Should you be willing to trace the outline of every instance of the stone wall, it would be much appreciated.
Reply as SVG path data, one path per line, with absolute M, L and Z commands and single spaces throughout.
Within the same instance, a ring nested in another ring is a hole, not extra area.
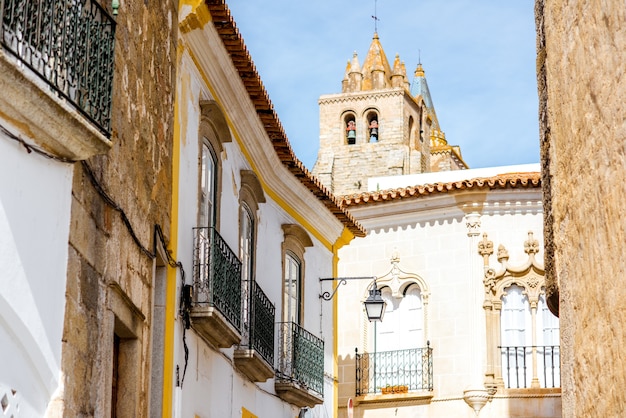
M 371 177 L 422 173 L 422 154 L 429 151 L 429 144 L 420 142 L 419 128 L 426 130 L 422 138 L 429 138 L 430 134 L 429 126 L 420 123 L 420 105 L 402 88 L 323 96 L 320 100 L 320 148 L 313 172 L 334 194 L 339 195 L 364 192 L 367 188 L 367 179 Z M 379 142 L 369 143 L 369 133 L 366 117 L 370 110 L 377 111 L 379 119 Z M 346 112 L 354 113 L 356 120 L 356 143 L 351 145 L 347 144 L 344 119 Z M 409 133 L 409 120 L 412 116 L 413 122 Z
M 118 416 L 148 416 L 148 399 L 150 376 L 150 336 L 152 307 L 154 259 L 150 253 L 154 251 L 154 224 L 161 225 L 167 238 L 169 232 L 171 205 L 173 118 L 177 25 L 177 2 L 160 2 L 122 2 L 117 18 L 112 116 L 112 149 L 106 154 L 90 158 L 86 163 L 93 172 L 93 181 L 85 166 L 77 162 L 75 166 L 72 200 L 67 289 L 67 300 L 63 340 L 62 365 L 64 377 L 64 392 L 56 402 L 60 405 L 53 414 L 74 417 L 111 416 L 112 385 L 116 384 L 118 389 Z M 118 376 L 114 384 L 113 363 L 116 355 L 119 363 Z M 120 210 L 128 216 L 129 226 L 122 221 Z M 106 192 L 113 202 L 106 202 L 101 191 Z M 109 12 L 111 2 L 102 2 Z M 114 334 L 120 338 L 115 349 Z
M 626 291 L 624 284 L 626 224 L 623 220 L 626 197 L 625 143 L 626 133 L 624 102 L 626 95 L 626 78 L 623 71 L 626 58 L 626 7 L 624 1 L 582 2 L 562 0 L 536 0 L 536 15 L 538 38 L 538 68 L 544 197 L 545 206 L 546 266 L 554 290 L 558 284 L 561 328 L 563 417 L 616 417 L 626 415 L 626 377 L 622 342 L 626 340 L 626 313 L 623 307 Z

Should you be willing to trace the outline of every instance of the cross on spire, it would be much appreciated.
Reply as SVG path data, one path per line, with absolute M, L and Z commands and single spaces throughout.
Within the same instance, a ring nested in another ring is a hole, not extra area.
M 377 17 L 377 7 L 376 9 L 377 0 L 374 0 L 374 6 L 375 12 L 374 10 L 374 15 L 370 16 L 373 18 L 375 26 L 375 32 L 377 32 L 377 21 L 381 20 Z

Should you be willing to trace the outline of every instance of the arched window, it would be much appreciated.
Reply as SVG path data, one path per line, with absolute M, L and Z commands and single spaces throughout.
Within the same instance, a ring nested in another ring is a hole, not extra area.
M 380 294 L 387 303 L 385 314 L 384 321 L 376 323 L 376 352 L 382 351 L 399 350 L 414 348 L 418 348 L 424 346 L 423 336 L 424 320 L 422 301 L 420 288 L 414 284 L 406 288 L 404 294 L 400 297 L 393 297 L 390 287 L 383 287 Z
M 368 113 L 367 119 L 369 138 L 369 143 L 374 143 L 379 141 L 379 121 L 378 114 L 373 111 Z
M 538 376 L 541 387 L 560 387 L 560 353 L 559 320 L 548 308 L 545 298 L 545 294 L 541 294 L 538 304 L 537 325 L 538 334 L 537 343 L 537 366 L 539 371 Z
M 304 229 L 298 225 L 292 224 L 282 225 L 285 237 L 283 243 L 283 294 L 282 321 L 302 325 L 303 311 L 303 295 L 304 269 L 304 258 L 305 248 L 313 245 L 312 241 Z
M 375 323 L 375 343 L 376 351 L 373 355 L 376 385 L 383 389 L 389 386 L 403 386 L 412 389 L 424 389 L 427 385 L 424 372 L 430 367 L 427 362 L 428 350 L 424 341 L 424 314 L 421 291 L 418 285 L 410 284 L 400 296 L 394 296 L 391 289 L 387 287 L 381 288 L 381 295 L 387 303 L 384 321 Z
M 205 227 L 214 227 L 216 223 L 216 210 L 217 204 L 216 200 L 217 192 L 217 156 L 206 137 L 202 144 L 200 175 L 200 187 L 199 210 L 199 218 L 200 226 Z
M 532 342 L 529 326 L 531 325 L 529 304 L 523 288 L 514 284 L 505 289 L 505 293 L 502 297 L 501 326 L 502 375 L 507 388 L 520 388 L 529 387 L 532 376 L 532 351 L 528 349 Z
M 287 251 L 285 255 L 284 283 L 283 300 L 283 322 L 292 322 L 300 325 L 302 317 L 301 313 L 302 291 L 302 264 L 300 259 L 291 251 Z
M 346 136 L 346 142 L 348 145 L 352 145 L 356 143 L 356 120 L 354 114 L 350 113 L 344 117 L 344 121 Z

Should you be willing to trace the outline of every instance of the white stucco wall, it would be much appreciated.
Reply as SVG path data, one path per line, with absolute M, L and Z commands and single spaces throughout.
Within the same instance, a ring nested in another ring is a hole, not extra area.
M 474 415 L 462 399 L 463 393 L 475 379 L 475 364 L 479 363 L 479 372 L 484 380 L 486 352 L 485 317 L 482 305 L 484 299 L 483 272 L 483 259 L 478 253 L 477 245 L 470 245 L 465 215 L 469 211 L 463 202 L 483 202 L 476 210 L 481 214 L 476 242 L 481 240 L 484 232 L 493 243 L 494 253 L 490 259 L 490 267 L 500 267 L 496 256 L 499 244 L 508 249 L 510 266 L 522 265 L 529 257 L 523 250 L 530 230 L 542 248 L 536 258 L 543 261 L 543 220 L 540 189 L 509 189 L 474 192 L 461 192 L 406 199 L 380 204 L 354 206 L 350 212 L 369 230 L 366 238 L 356 239 L 339 251 L 339 276 L 383 276 L 392 268 L 391 259 L 394 254 L 399 257 L 398 265 L 404 273 L 400 277 L 412 274 L 421 277 L 426 284 L 429 292 L 424 343 L 429 339 L 433 352 L 433 402 L 399 408 L 393 403 L 379 402 L 375 407 L 359 406 L 369 411 L 364 416 L 372 418 L 391 416 L 406 417 L 425 416 L 438 417 Z M 367 296 L 366 287 L 368 282 L 350 282 L 339 290 L 338 349 L 339 361 L 344 360 L 346 375 L 342 375 L 341 366 L 339 379 L 352 383 L 341 386 L 339 402 L 340 408 L 348 396 L 355 397 L 353 372 L 354 350 L 373 352 L 374 329 L 363 314 L 362 302 Z M 501 414 L 509 400 L 495 399 L 480 414 L 482 418 L 509 416 Z M 539 414 L 536 399 L 522 406 L 532 416 L 554 416 Z M 560 398 L 549 398 L 547 409 L 553 412 Z M 478 358 L 472 356 L 472 345 L 478 348 Z M 471 318 L 480 318 L 478 324 L 472 328 Z M 472 288 L 476 297 L 472 302 Z
M 60 383 L 61 345 L 63 325 L 70 217 L 71 189 L 73 166 L 47 159 L 34 153 L 27 153 L 23 147 L 0 133 L 0 357 L 0 398 L 12 390 L 16 391 L 16 397 L 7 396 L 11 403 L 19 403 L 19 416 L 43 416 L 49 402 Z
M 240 418 L 242 407 L 260 417 L 291 418 L 298 415 L 299 409 L 279 398 L 274 391 L 274 378 L 263 382 L 252 382 L 235 368 L 233 359 L 234 348 L 216 349 L 205 342 L 192 328 L 186 331 L 186 343 L 190 353 L 182 391 L 175 389 L 175 416 L 187 417 L 196 415 L 202 417 Z M 199 103 L 204 100 L 214 100 L 213 91 L 209 91 L 189 55 L 184 53 L 181 61 L 179 93 L 179 112 L 184 123 L 181 127 L 178 216 L 178 259 L 182 261 L 186 272 L 186 285 L 193 282 L 193 230 L 198 221 L 199 142 L 200 108 Z M 280 200 L 284 195 L 299 193 L 315 199 L 301 184 L 303 190 L 294 191 L 288 188 L 264 193 L 266 202 L 260 203 L 256 215 L 255 279 L 276 307 L 275 322 L 281 322 L 283 287 L 282 256 L 283 224 L 302 224 Z M 332 303 L 321 304 L 318 294 L 320 290 L 318 278 L 332 276 L 332 251 L 309 231 L 307 231 L 313 243 L 312 247 L 306 247 L 304 257 L 304 329 L 325 340 L 325 404 L 313 408 L 313 417 L 332 416 L 333 389 L 332 385 L 333 359 Z M 231 132 L 232 141 L 223 143 L 224 150 L 218 157 L 221 162 L 221 178 L 219 204 L 219 233 L 235 253 L 239 256 L 239 192 L 241 188 L 241 170 L 253 170 L 257 162 L 249 162 L 250 151 L 242 149 L 239 138 L 251 132 Z M 181 325 L 178 320 L 175 331 L 175 353 L 174 368 L 179 367 L 181 379 L 185 363 Z M 257 118 L 256 113 L 248 115 L 224 114 L 232 130 L 240 118 Z M 275 360 L 278 354 L 278 327 L 275 331 Z M 262 173 L 257 173 L 260 182 L 265 185 Z M 179 277 L 177 288 L 178 293 L 182 285 Z M 280 197 L 273 200 L 272 194 Z

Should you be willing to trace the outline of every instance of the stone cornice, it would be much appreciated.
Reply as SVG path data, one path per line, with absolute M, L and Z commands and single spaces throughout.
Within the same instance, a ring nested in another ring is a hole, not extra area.
M 481 190 L 457 190 L 453 192 L 434 193 L 416 198 L 408 198 L 391 200 L 370 204 L 361 204 L 351 207 L 351 212 L 368 231 L 376 230 L 382 228 L 396 228 L 402 225 L 421 223 L 431 223 L 456 221 L 462 222 L 469 209 L 484 216 L 511 215 L 535 215 L 543 213 L 541 190 L 538 186 L 531 188 L 508 188 Z
M 384 98 L 402 96 L 409 93 L 403 88 L 398 87 L 398 88 L 379 90 L 374 90 L 350 93 L 345 93 L 321 96 L 317 104 L 343 103 L 375 98 Z

